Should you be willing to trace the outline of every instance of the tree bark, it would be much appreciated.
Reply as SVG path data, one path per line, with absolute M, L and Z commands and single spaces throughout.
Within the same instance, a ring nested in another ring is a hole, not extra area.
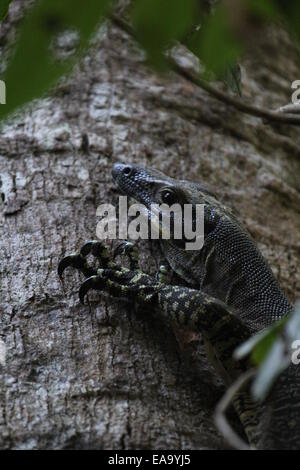
M 111 177 L 113 162 L 132 162 L 157 168 L 172 176 L 207 183 L 229 205 L 234 208 L 255 239 L 292 302 L 299 296 L 300 282 L 300 184 L 299 129 L 295 127 L 264 125 L 261 120 L 241 114 L 210 97 L 203 91 L 174 75 L 159 76 L 144 64 L 144 57 L 132 40 L 117 28 L 107 25 L 96 35 L 91 48 L 68 80 L 63 80 L 51 95 L 36 102 L 3 126 L 0 136 L 1 213 L 1 259 L 0 338 L 6 353 L 0 351 L 0 448 L 37 449 L 56 448 L 139 449 L 220 449 L 227 445 L 214 427 L 213 415 L 216 404 L 224 392 L 224 386 L 208 363 L 201 339 L 182 349 L 171 331 L 147 312 L 104 296 L 93 294 L 90 309 L 78 302 L 78 290 L 82 277 L 72 269 L 66 272 L 64 286 L 59 283 L 56 266 L 63 255 L 76 250 L 87 240 L 95 238 L 97 205 L 104 202 L 116 203 L 117 197 Z M 294 46 L 285 31 L 269 29 L 243 63 L 244 99 L 250 99 L 255 104 L 275 109 L 290 102 L 292 81 L 300 78 L 299 59 Z M 139 242 L 142 269 L 153 274 L 160 263 L 154 246 Z M 2 48 L 14 24 L 21 2 L 15 2 L 2 28 Z

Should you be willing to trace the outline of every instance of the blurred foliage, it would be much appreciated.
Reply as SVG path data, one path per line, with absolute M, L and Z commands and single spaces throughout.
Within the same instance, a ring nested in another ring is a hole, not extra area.
M 42 0 L 36 2 L 25 18 L 19 32 L 16 48 L 8 65 L 4 78 L 7 89 L 7 104 L 0 107 L 0 117 L 6 116 L 10 112 L 27 102 L 43 94 L 64 74 L 70 71 L 81 52 L 88 44 L 88 40 L 103 16 L 107 11 L 109 0 L 88 0 L 83 4 L 81 0 Z M 57 39 L 59 34 L 69 30 L 75 30 L 79 36 L 76 51 L 71 57 L 62 60 L 55 56 L 53 45 Z
M 274 0 L 274 2 L 286 23 L 289 29 L 294 33 L 298 40 L 300 40 L 300 4 L 299 0 Z
M 228 12 L 226 8 L 222 5 L 212 14 L 208 15 L 202 24 L 186 42 L 187 47 L 196 55 L 207 68 L 209 72 L 213 72 L 218 77 L 224 74 L 227 68 L 235 65 L 238 56 L 241 52 L 241 47 L 235 39 L 233 33 L 229 27 Z
M 11 0 L 0 0 L 0 21 L 4 19 L 6 16 L 8 12 L 9 5 L 11 2 Z
M 254 364 L 259 367 L 257 375 L 253 383 L 252 390 L 254 397 L 258 400 L 262 400 L 266 397 L 277 377 L 290 365 L 293 351 L 293 345 L 294 341 L 300 340 L 300 303 L 298 303 L 294 311 L 288 316 L 284 317 L 273 325 L 260 332 L 252 337 L 238 348 L 235 353 L 236 359 L 240 359 L 251 354 L 251 359 Z
M 189 30 L 195 17 L 197 0 L 135 0 L 132 6 L 132 17 L 133 25 L 137 33 L 137 36 L 141 44 L 148 53 L 149 58 L 152 63 L 158 67 L 162 67 L 165 63 L 164 58 L 165 49 L 169 46 L 176 40 L 180 41 Z
M 132 0 L 128 13 L 128 17 L 135 30 L 137 39 L 146 52 L 150 63 L 158 69 L 167 68 L 166 51 L 178 43 L 183 44 L 200 60 L 205 69 L 204 78 L 211 79 L 222 79 L 234 93 L 241 93 L 241 80 L 238 62 L 244 51 L 252 45 L 257 33 L 262 30 L 266 23 L 272 21 L 284 21 L 288 27 L 300 37 L 298 22 L 300 15 L 300 2 L 295 0 L 213 0 Z M 7 104 L 0 107 L 0 118 L 33 99 L 41 96 L 63 75 L 67 74 L 87 46 L 93 32 L 96 28 L 111 11 L 115 2 L 111 0 L 88 0 L 84 3 L 79 0 L 37 0 L 27 13 L 19 29 L 17 42 L 3 78 L 6 82 L 7 90 Z M 75 31 L 79 39 L 74 53 L 63 58 L 55 56 L 55 49 L 59 35 L 66 31 Z M 10 0 L 0 0 L 0 20 L 5 18 Z
M 249 11 L 250 15 L 252 12 L 254 15 L 258 15 L 260 17 L 270 18 L 275 17 L 276 13 L 276 8 L 274 4 L 275 3 L 271 1 L 253 0 L 248 0 L 247 4 Z

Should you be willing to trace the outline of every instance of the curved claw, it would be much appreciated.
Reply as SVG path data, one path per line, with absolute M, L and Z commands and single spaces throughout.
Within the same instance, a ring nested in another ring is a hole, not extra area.
M 80 250 L 80 254 L 85 257 L 89 254 L 91 253 L 93 246 L 95 242 L 93 241 L 88 241 L 82 246 Z
M 90 240 L 83 245 L 80 251 L 81 256 L 86 256 L 91 253 L 95 256 L 98 257 L 102 257 L 104 252 L 108 251 L 101 241 L 94 240 Z
M 105 245 L 100 241 L 95 240 L 91 240 L 84 244 L 80 250 L 80 254 L 85 257 L 92 253 L 96 258 L 100 260 L 102 265 L 105 266 L 108 264 L 109 260 L 109 256 L 108 251 Z
M 116 246 L 113 251 L 113 257 L 114 259 L 118 256 L 126 253 L 126 250 L 128 246 L 129 242 L 127 241 L 123 241 Z
M 114 260 L 117 256 L 122 255 L 127 255 L 129 259 L 131 269 L 137 269 L 138 265 L 138 253 L 136 245 L 126 240 L 122 242 L 114 249 L 113 256 Z
M 100 282 L 101 282 L 98 276 L 95 275 L 88 278 L 84 281 L 80 287 L 79 292 L 79 297 L 80 301 L 84 306 L 84 299 L 90 289 L 99 290 L 101 290 L 101 286 Z
M 58 268 L 58 274 L 60 278 L 62 277 L 64 270 L 68 267 L 82 268 L 84 266 L 84 262 L 80 254 L 75 254 L 64 257 L 59 263 Z

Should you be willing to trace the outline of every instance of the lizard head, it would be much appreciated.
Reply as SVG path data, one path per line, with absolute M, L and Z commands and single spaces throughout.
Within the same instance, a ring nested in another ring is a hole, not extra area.
M 143 204 L 149 211 L 152 204 L 167 204 L 169 207 L 177 203 L 182 209 L 183 215 L 183 205 L 188 204 L 193 208 L 198 204 L 204 204 L 204 245 L 208 246 L 213 232 L 222 217 L 228 217 L 229 211 L 225 212 L 223 206 L 216 198 L 214 194 L 201 184 L 184 180 L 178 180 L 167 176 L 158 170 L 140 167 L 133 164 L 124 164 L 118 163 L 114 165 L 112 172 L 113 177 L 120 190 L 128 196 L 133 197 L 137 202 Z M 180 239 L 176 239 L 171 235 L 170 239 L 166 239 L 160 240 L 161 247 L 164 255 L 174 271 L 182 277 L 188 282 L 194 284 L 199 283 L 199 268 L 198 264 L 203 262 L 203 254 L 203 250 L 186 250 L 186 241 L 183 230 L 183 237 Z M 194 228 L 195 211 L 193 209 L 192 214 L 192 224 Z M 232 223 L 236 223 L 234 219 Z
M 170 206 L 176 203 L 181 205 L 186 204 L 199 204 L 204 203 L 209 199 L 214 200 L 218 206 L 218 203 L 214 196 L 206 187 L 196 183 L 183 180 L 176 180 L 155 169 L 140 167 L 133 164 L 125 164 L 117 163 L 113 166 L 112 175 L 120 190 L 127 195 L 132 197 L 140 203 L 145 205 L 149 209 L 152 204 L 166 204 Z

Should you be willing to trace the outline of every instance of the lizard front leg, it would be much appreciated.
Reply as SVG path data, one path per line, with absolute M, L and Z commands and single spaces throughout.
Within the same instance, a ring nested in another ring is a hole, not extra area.
M 79 293 L 82 302 L 89 289 L 104 291 L 115 297 L 127 298 L 135 301 L 140 304 L 145 303 L 151 304 L 155 312 L 165 320 L 179 328 L 184 328 L 203 333 L 210 343 L 217 358 L 227 370 L 227 365 L 232 372 L 233 364 L 232 353 L 239 344 L 250 336 L 250 332 L 243 322 L 232 313 L 224 303 L 200 291 L 187 287 L 164 284 L 164 275 L 153 277 L 148 275 L 137 269 L 130 269 L 124 268 L 111 260 L 107 248 L 100 241 L 90 241 L 85 244 L 78 253 L 66 257 L 59 263 L 58 272 L 61 277 L 65 269 L 70 266 L 79 269 L 87 278 L 81 287 Z M 122 244 L 114 255 L 125 254 L 129 255 L 131 268 L 137 266 L 137 255 L 132 244 Z M 99 262 L 100 268 L 96 268 L 88 264 L 87 257 L 91 253 Z
M 150 276 L 137 269 L 128 269 L 122 267 L 110 259 L 107 248 L 100 241 L 90 241 L 85 244 L 78 253 L 66 257 L 59 263 L 58 272 L 60 278 L 65 270 L 69 266 L 79 269 L 87 278 L 80 288 L 80 298 L 82 302 L 89 289 L 104 291 L 115 297 L 134 299 L 138 304 L 147 303 L 152 305 L 156 313 L 168 322 L 180 327 L 203 333 L 210 342 L 218 359 L 225 365 L 229 361 L 232 366 L 232 353 L 239 344 L 250 336 L 250 332 L 240 319 L 233 314 L 224 303 L 202 292 L 188 287 L 168 285 L 164 283 L 164 276 L 160 275 L 155 277 Z M 88 264 L 87 257 L 91 253 L 99 262 L 100 268 L 93 267 Z M 128 254 L 128 248 L 124 245 L 114 253 L 118 255 L 123 253 Z M 129 257 L 131 266 L 137 266 L 137 254 Z M 129 250 L 132 254 L 133 247 L 128 244 Z
M 139 304 L 150 306 L 153 313 L 165 320 L 167 324 L 173 324 L 178 330 L 185 329 L 202 333 L 209 342 L 219 365 L 222 370 L 218 369 L 222 374 L 226 382 L 230 382 L 247 368 L 248 364 L 234 361 L 232 354 L 236 347 L 250 336 L 250 332 L 238 317 L 234 316 L 224 303 L 202 292 L 187 287 L 167 285 L 162 282 L 160 276 L 152 277 L 137 269 L 129 269 L 121 267 L 114 262 L 109 260 L 105 252 L 104 263 L 108 267 L 94 268 L 89 267 L 85 257 L 91 250 L 91 244 L 76 254 L 65 258 L 59 265 L 60 275 L 67 266 L 72 266 L 79 269 L 86 275 L 93 273 L 82 284 L 79 291 L 81 303 L 90 289 L 101 291 L 118 298 L 126 298 Z M 251 427 L 256 427 L 258 422 L 256 411 L 247 394 L 245 394 L 236 401 L 236 407 L 241 420 L 249 430 L 249 409 L 251 414 Z M 102 251 L 102 246 L 92 245 L 99 255 Z

